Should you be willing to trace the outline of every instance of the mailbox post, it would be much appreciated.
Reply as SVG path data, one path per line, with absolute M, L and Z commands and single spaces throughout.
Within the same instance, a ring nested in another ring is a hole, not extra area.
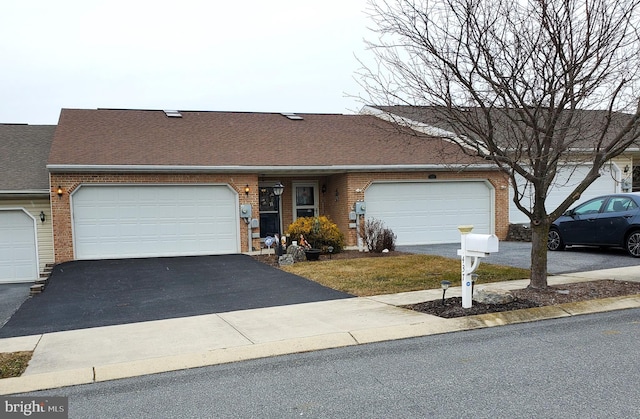
M 461 234 L 461 249 L 458 250 L 458 255 L 461 256 L 461 271 L 462 293 L 462 308 L 468 308 L 472 307 L 472 298 L 473 286 L 472 275 L 479 265 L 480 261 L 479 258 L 489 256 L 490 253 L 498 252 L 499 242 L 497 236 L 484 234 L 470 234 L 474 227 L 470 225 L 465 225 L 457 227 Z

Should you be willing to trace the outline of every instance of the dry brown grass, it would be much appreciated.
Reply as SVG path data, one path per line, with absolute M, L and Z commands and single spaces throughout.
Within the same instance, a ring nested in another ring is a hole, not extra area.
M 28 363 L 33 355 L 33 351 L 21 351 L 23 352 L 0 353 L 0 379 L 3 378 L 18 377 L 26 370 Z
M 412 255 L 334 260 L 327 260 L 316 262 L 303 262 L 281 268 L 286 271 L 312 280 L 331 288 L 349 293 L 358 296 L 367 296 L 430 289 L 439 289 L 441 280 L 450 280 L 454 286 L 460 284 L 460 260 L 430 255 Z M 477 283 L 494 282 L 528 278 L 529 270 L 488 264 L 481 264 L 477 271 L 478 277 Z

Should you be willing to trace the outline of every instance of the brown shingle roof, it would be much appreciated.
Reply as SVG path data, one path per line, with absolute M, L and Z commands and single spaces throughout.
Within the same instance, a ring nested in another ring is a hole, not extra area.
M 6 192 L 49 191 L 49 181 L 46 164 L 56 126 L 42 125 L 22 125 L 0 124 L 0 191 Z
M 450 164 L 479 162 L 465 156 L 453 145 L 440 139 L 401 133 L 398 128 L 373 116 L 366 115 L 300 114 L 303 120 L 292 120 L 278 113 L 202 112 L 193 111 L 181 112 L 182 118 L 167 117 L 163 111 L 141 110 L 92 110 L 62 109 L 48 165 L 115 165 L 192 166 L 216 167 L 227 166 L 304 166 Z
M 567 133 L 567 137 L 564 144 L 572 149 L 592 149 L 597 146 L 606 124 L 610 123 L 602 141 L 605 146 L 616 137 L 621 127 L 627 124 L 633 115 L 617 112 L 611 113 L 605 110 L 576 110 L 573 114 L 573 120 Z M 373 106 L 371 107 L 409 120 L 452 132 L 458 135 L 465 135 L 475 137 L 472 132 L 459 122 L 466 119 L 471 122 L 473 127 L 483 127 L 484 119 L 480 108 L 471 107 L 463 110 L 448 110 L 444 107 L 395 105 L 397 106 Z M 495 109 L 492 116 L 495 132 L 494 141 L 506 148 L 518 148 L 520 138 L 512 134 L 514 124 L 519 118 L 517 110 L 509 109 Z M 639 135 L 637 129 L 629 134 L 630 137 Z M 634 147 L 640 144 L 640 140 L 636 140 Z M 524 128 L 524 124 L 520 123 L 518 128 Z M 611 116 L 611 121 L 606 120 Z M 541 113 L 542 117 L 548 117 Z M 565 117 L 570 113 L 566 112 Z

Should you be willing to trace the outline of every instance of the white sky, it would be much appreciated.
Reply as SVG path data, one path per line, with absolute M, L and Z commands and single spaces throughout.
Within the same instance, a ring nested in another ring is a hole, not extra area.
M 0 123 L 57 124 L 60 108 L 114 108 L 284 112 L 355 113 L 362 105 L 346 95 L 358 95 L 360 88 L 354 79 L 359 64 L 355 57 L 366 58 L 363 38 L 368 37 L 364 0 L 243 0 L 3 0 L 0 16 Z

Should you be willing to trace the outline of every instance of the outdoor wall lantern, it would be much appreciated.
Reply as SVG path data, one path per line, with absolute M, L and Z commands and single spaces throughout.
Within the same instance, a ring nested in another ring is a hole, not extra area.
M 250 189 L 249 185 L 247 183 L 244 189 L 245 194 L 248 195 L 249 195 Z
M 39 215 L 41 222 L 44 223 L 46 218 L 45 214 L 42 210 Z
M 446 304 L 445 303 L 445 296 L 446 290 L 450 287 L 451 283 L 451 282 L 447 280 L 443 280 L 442 282 L 441 280 L 441 286 L 443 290 L 442 301 L 442 305 Z
M 324 194 L 327 190 L 327 188 L 326 184 L 323 184 L 321 188 L 321 192 Z
M 61 186 L 58 186 L 57 191 L 57 195 L 61 198 L 63 194 L 63 190 Z
M 276 197 L 276 202 L 278 210 L 278 219 L 277 226 L 278 234 L 277 253 L 277 257 L 281 256 L 283 252 L 282 245 L 282 241 L 280 227 L 280 197 L 284 190 L 284 186 L 281 182 L 277 182 L 273 187 L 273 192 Z
M 630 168 L 631 167 L 627 164 L 624 168 L 624 173 L 627 174 L 629 172 Z
M 339 193 L 338 189 L 336 189 L 335 194 L 335 201 L 338 202 L 339 200 Z

